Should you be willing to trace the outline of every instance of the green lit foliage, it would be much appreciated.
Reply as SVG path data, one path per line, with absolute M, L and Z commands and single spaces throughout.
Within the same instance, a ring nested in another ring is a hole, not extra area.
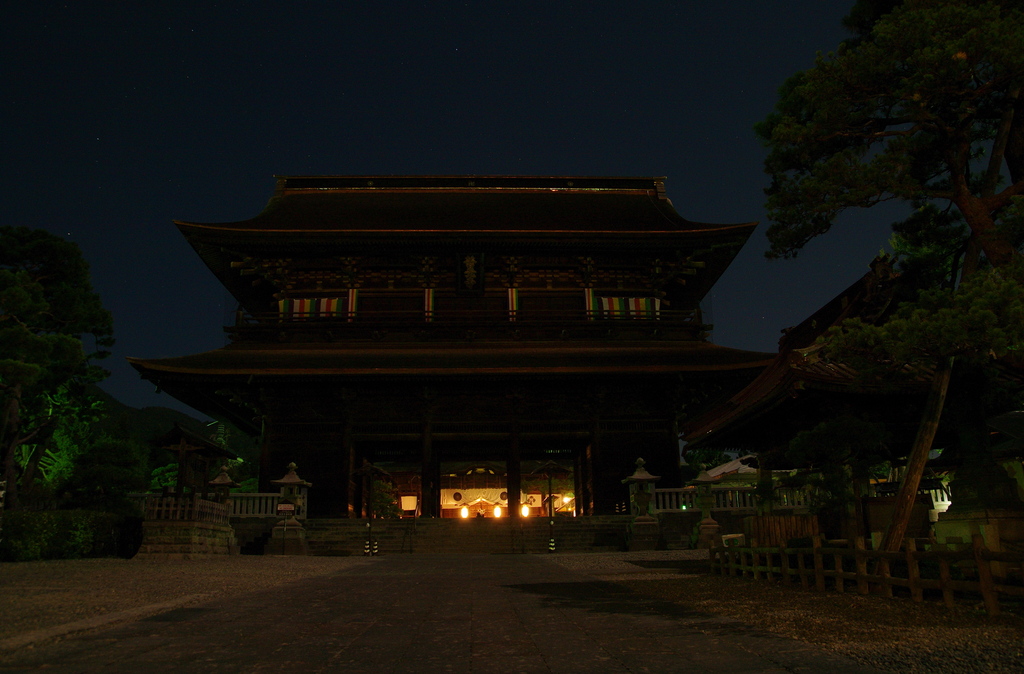
M 5 515 L 4 537 L 0 541 L 0 561 L 10 562 L 31 561 L 50 559 L 74 559 L 99 556 L 132 556 L 138 548 L 138 533 L 131 530 L 140 526 L 137 519 L 124 517 L 111 513 L 83 510 L 35 511 L 12 512 Z
M 239 483 L 240 486 L 231 489 L 232 493 L 258 493 L 258 478 L 254 477 L 246 478 Z
M 764 167 L 772 177 L 768 195 L 770 257 L 792 257 L 812 238 L 828 231 L 845 209 L 869 207 L 890 200 L 953 205 L 991 263 L 1000 267 L 1016 257 L 1016 250 L 998 224 L 1015 197 L 1024 194 L 1024 113 L 1020 112 L 1019 95 L 1024 76 L 1024 19 L 1018 2 L 984 2 L 980 0 L 909 0 L 885 15 L 892 2 L 860 2 L 847 21 L 863 37 L 840 46 L 836 53 L 819 56 L 814 68 L 795 75 L 782 86 L 776 110 L 755 128 L 770 150 Z M 1011 175 L 1010 185 L 1002 185 L 1004 161 Z
M 691 466 L 698 471 L 706 470 L 722 464 L 732 460 L 730 456 L 718 449 L 714 448 L 701 448 L 699 449 L 688 449 L 684 450 L 684 454 L 687 464 Z
M 93 425 L 103 417 L 105 406 L 100 399 L 85 393 L 77 392 L 79 387 L 64 383 L 53 392 L 45 392 L 31 399 L 32 404 L 21 411 L 28 427 L 42 427 L 44 432 L 37 434 L 34 443 L 23 443 L 16 448 L 16 460 L 22 471 L 22 489 L 31 492 L 35 490 L 52 494 L 58 491 L 72 475 L 76 460 L 92 441 Z
M 107 374 L 91 361 L 108 355 L 112 343 L 112 319 L 91 287 L 88 266 L 76 245 L 43 231 L 12 227 L 0 227 L 0 418 L 0 448 L 8 490 L 8 507 L 17 507 L 19 478 L 22 472 L 16 460 L 21 445 L 42 442 L 52 433 L 65 412 L 65 406 L 80 394 L 82 383 L 101 380 Z M 29 455 L 25 468 L 29 484 L 46 448 Z
M 684 448 L 683 456 L 686 463 L 680 466 L 680 478 L 684 483 L 696 478 L 702 470 L 706 470 L 730 461 L 732 458 L 717 448 L 704 448 L 696 449 Z
M 389 481 L 373 478 L 371 508 L 375 517 L 380 518 L 392 519 L 401 517 L 402 513 L 398 498 L 398 492 L 396 486 Z
M 160 491 L 166 488 L 172 488 L 176 486 L 178 475 L 178 463 L 174 462 L 163 466 L 159 466 L 151 470 L 149 489 L 155 491 Z

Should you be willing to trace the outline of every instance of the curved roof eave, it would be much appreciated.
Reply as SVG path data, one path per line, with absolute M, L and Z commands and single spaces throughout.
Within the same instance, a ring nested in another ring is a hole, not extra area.
M 225 348 L 188 356 L 159 359 L 127 358 L 134 368 L 143 373 L 205 377 L 238 377 L 261 376 L 286 377 L 371 377 L 400 376 L 451 377 L 513 375 L 517 376 L 572 375 L 667 374 L 688 372 L 723 371 L 763 368 L 770 362 L 766 354 L 737 350 L 699 342 L 699 348 L 639 350 L 635 348 L 511 349 L 502 347 L 471 349 L 442 353 L 435 349 L 401 349 L 361 350 L 304 348 L 289 349 Z M 638 355 L 644 355 L 648 362 L 637 362 Z

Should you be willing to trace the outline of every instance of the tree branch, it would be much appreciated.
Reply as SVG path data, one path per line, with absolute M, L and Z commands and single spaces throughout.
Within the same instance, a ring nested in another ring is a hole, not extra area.
M 1008 92 L 1007 96 L 1008 104 L 1002 115 L 991 152 L 987 169 L 981 188 L 981 196 L 985 198 L 993 195 L 1001 173 L 1003 161 L 1013 122 L 1015 110 L 1015 104 L 1021 89 L 1017 87 Z

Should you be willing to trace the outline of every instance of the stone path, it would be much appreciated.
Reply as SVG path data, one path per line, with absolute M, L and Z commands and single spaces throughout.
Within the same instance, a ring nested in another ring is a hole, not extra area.
M 695 669 L 702 672 L 829 672 L 835 674 L 875 671 L 801 643 L 761 632 L 739 623 L 701 614 L 670 602 L 641 597 L 616 584 L 608 574 L 567 567 L 539 555 L 396 555 L 370 559 L 333 576 L 313 578 L 212 603 L 172 609 L 135 622 L 75 635 L 0 655 L 0 671 L 145 673 L 158 672 L 451 672 L 455 674 L 522 672 L 675 672 Z

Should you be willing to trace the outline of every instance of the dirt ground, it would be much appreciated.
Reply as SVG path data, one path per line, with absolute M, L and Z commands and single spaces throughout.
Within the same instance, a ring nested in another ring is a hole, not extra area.
M 1007 603 L 1005 614 L 990 619 L 977 601 L 961 601 L 951 610 L 934 599 L 918 604 L 907 598 L 891 599 L 830 591 L 819 593 L 749 579 L 707 575 L 699 560 L 632 562 L 640 570 L 646 565 L 673 572 L 616 577 L 615 581 L 642 595 L 680 603 L 712 615 L 736 619 L 769 632 L 805 641 L 890 672 L 1024 672 L 1024 603 Z M 235 556 L 198 560 L 141 560 L 99 559 L 0 564 L 0 601 L 4 618 L 0 623 L 0 640 L 99 616 L 134 610 L 175 599 L 186 604 L 219 600 L 308 577 L 337 573 L 366 561 L 361 557 L 263 557 Z M 599 562 L 596 555 L 587 555 L 587 567 Z M 629 557 L 613 561 L 621 567 Z

